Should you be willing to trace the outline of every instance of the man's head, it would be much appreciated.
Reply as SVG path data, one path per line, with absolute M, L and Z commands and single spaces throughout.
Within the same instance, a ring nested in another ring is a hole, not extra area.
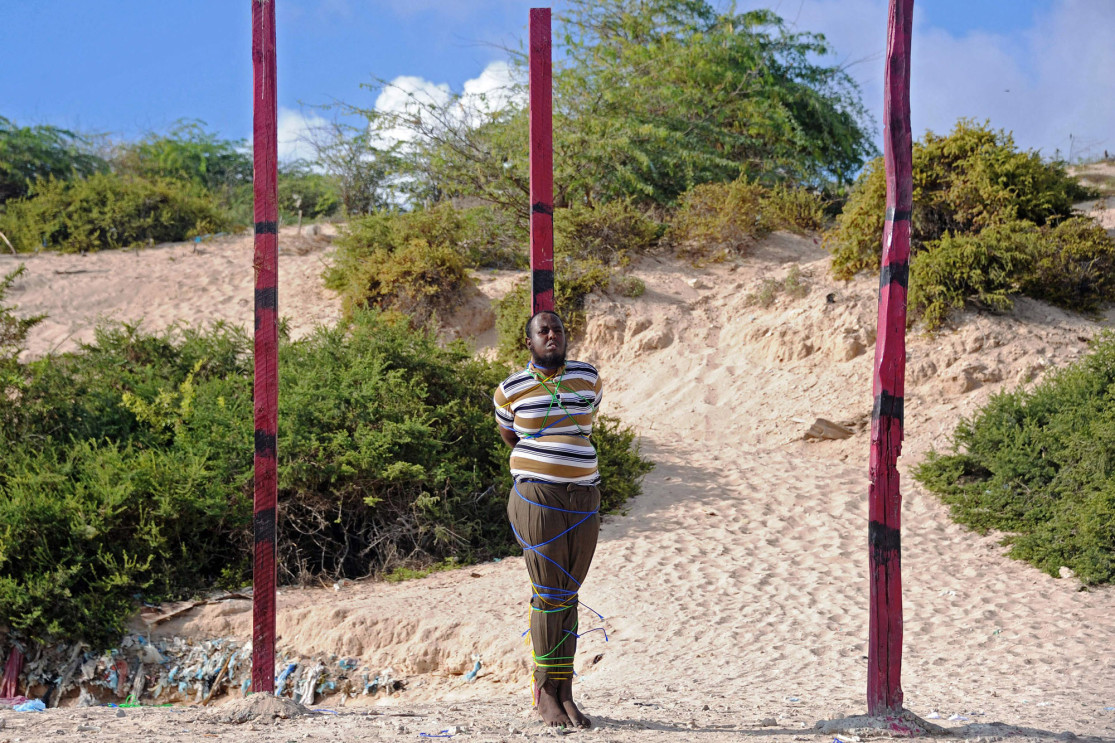
M 560 317 L 553 311 L 544 310 L 534 314 L 525 326 L 526 346 L 530 352 L 535 365 L 550 369 L 558 368 L 565 362 L 566 346 L 565 329 Z

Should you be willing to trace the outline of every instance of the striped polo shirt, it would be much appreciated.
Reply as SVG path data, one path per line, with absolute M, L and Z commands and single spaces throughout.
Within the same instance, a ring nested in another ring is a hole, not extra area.
M 602 397 L 602 384 L 597 369 L 589 363 L 568 361 L 554 373 L 540 369 L 531 364 L 525 369 L 512 374 L 499 385 L 494 394 L 495 413 L 498 425 L 513 431 L 520 438 L 510 455 L 511 474 L 517 479 L 536 479 L 554 483 L 597 484 L 600 479 L 595 448 L 590 439 L 594 417 Z

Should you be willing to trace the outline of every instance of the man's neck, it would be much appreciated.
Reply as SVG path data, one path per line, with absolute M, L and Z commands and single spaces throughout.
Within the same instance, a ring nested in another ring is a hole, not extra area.
M 555 372 L 562 368 L 565 363 L 564 361 L 553 366 L 547 366 L 540 363 L 536 360 L 532 358 L 530 362 L 532 367 L 540 371 L 551 373 Z

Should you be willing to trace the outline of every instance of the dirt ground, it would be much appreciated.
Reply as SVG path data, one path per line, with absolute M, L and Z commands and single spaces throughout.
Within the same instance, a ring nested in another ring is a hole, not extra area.
M 624 515 L 607 517 L 582 600 L 605 618 L 581 643 L 574 696 L 597 726 L 574 735 L 600 741 L 833 741 L 815 723 L 865 712 L 867 619 L 867 460 L 877 279 L 833 282 L 817 240 L 778 233 L 742 259 L 699 267 L 667 257 L 645 259 L 631 269 L 648 287 L 641 297 L 594 296 L 585 337 L 570 356 L 598 364 L 605 382 L 604 410 L 636 428 L 645 454 L 658 464 Z M 932 449 L 946 449 L 955 424 L 1001 390 L 1029 385 L 1084 353 L 1087 341 L 1110 326 L 1109 318 L 1089 319 L 1024 299 L 1007 315 L 967 312 L 947 331 L 931 337 L 915 332 L 909 342 L 903 486 L 904 691 L 907 708 L 969 740 L 1115 738 L 1115 590 L 1083 590 L 1074 577 L 1053 578 L 1006 556 L 995 535 L 979 537 L 950 522 L 946 509 L 907 474 Z M 529 587 L 520 557 L 393 584 L 362 582 L 316 588 L 284 588 L 279 598 L 279 650 L 288 658 L 350 661 L 355 674 L 389 675 L 406 683 L 398 691 L 316 694 L 310 712 L 290 719 L 225 722 L 245 701 L 236 690 L 206 707 L 64 707 L 37 713 L 0 712 L 0 740 L 181 741 L 419 740 L 438 736 L 482 742 L 553 736 L 530 712 L 528 653 L 519 635 L 526 627 Z M 32 339 L 32 354 L 71 348 L 102 315 L 163 327 L 172 322 L 251 322 L 251 240 L 240 236 L 207 244 L 164 246 L 131 253 L 34 257 L 10 298 L 23 312 L 52 314 Z M 281 255 L 280 308 L 298 334 L 339 316 L 339 303 L 320 286 L 328 239 Z M 134 625 L 150 642 L 250 639 L 251 601 L 235 598 L 199 606 L 155 626 Z M 808 291 L 803 297 L 776 291 L 769 306 L 755 305 L 767 279 L 783 284 L 794 265 Z M 482 307 L 459 320 L 483 352 L 494 340 Z M 483 297 L 499 296 L 515 278 L 509 272 L 481 272 L 477 279 Z M 845 430 L 847 439 L 806 438 L 819 417 Z M 4 256 L 0 272 L 17 262 Z M 846 743 L 868 735 L 843 734 Z

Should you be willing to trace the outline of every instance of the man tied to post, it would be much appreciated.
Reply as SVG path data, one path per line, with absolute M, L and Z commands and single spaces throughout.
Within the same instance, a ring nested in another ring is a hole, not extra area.
M 599 532 L 600 479 L 595 450 L 590 438 L 594 416 L 603 392 L 597 369 L 590 364 L 567 360 L 564 324 L 556 313 L 544 310 L 531 317 L 525 328 L 525 344 L 532 358 L 526 368 L 511 375 L 498 386 L 493 399 L 502 438 L 511 447 L 510 468 L 515 481 L 509 498 L 508 515 L 517 540 L 521 543 L 533 591 L 530 615 L 533 666 L 532 689 L 537 710 L 548 725 L 588 727 L 592 724 L 575 705 L 572 695 L 573 665 L 578 636 L 578 591 L 590 567 Z

